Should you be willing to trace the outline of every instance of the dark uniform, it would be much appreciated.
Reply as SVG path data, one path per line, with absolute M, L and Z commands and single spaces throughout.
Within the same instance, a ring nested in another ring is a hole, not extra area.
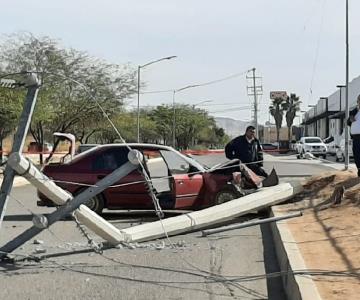
M 358 175 L 360 178 L 360 132 L 358 133 L 351 133 L 351 137 L 353 141 L 352 146 L 353 154 L 356 166 L 358 170 Z M 358 114 L 359 110 L 357 107 L 350 111 L 349 116 L 355 117 Z M 349 117 L 349 119 L 347 121 L 347 125 L 350 126 L 352 126 L 352 122 Z
M 259 142 L 256 138 L 252 139 L 249 143 L 245 135 L 242 135 L 237 137 L 228 143 L 225 147 L 225 154 L 228 159 L 239 159 L 241 162 L 246 164 L 246 166 L 259 176 L 267 177 L 269 175 L 262 169 L 263 163 L 263 155 L 261 146 Z

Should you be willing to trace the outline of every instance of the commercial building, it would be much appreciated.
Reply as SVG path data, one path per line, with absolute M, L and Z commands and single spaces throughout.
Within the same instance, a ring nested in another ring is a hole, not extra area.
M 302 124 L 304 127 L 304 134 L 307 136 L 317 136 L 323 139 L 330 136 L 334 137 L 336 143 L 339 143 L 342 138 L 344 138 L 344 129 L 346 125 L 345 114 L 345 86 L 338 86 L 336 91 L 327 97 L 323 97 L 319 99 L 316 105 L 315 105 L 303 115 Z M 357 97 L 360 93 L 360 76 L 354 79 L 350 82 L 348 91 L 349 107 L 350 110 L 356 106 Z

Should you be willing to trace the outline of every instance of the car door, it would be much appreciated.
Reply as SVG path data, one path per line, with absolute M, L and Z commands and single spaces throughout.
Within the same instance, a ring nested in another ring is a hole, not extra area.
M 168 166 L 170 174 L 173 176 L 174 182 L 175 204 L 175 209 L 195 208 L 202 203 L 201 198 L 204 185 L 203 175 L 199 173 L 196 173 L 197 169 L 193 168 L 188 161 L 187 161 L 177 153 L 174 151 L 166 150 L 162 150 L 161 153 L 165 160 Z
M 144 176 L 137 170 L 135 170 L 122 178 L 111 187 L 107 188 L 103 193 L 106 199 L 107 208 L 144 209 L 152 207 L 152 201 L 147 191 L 144 181 Z M 125 147 L 113 147 L 97 154 L 93 161 L 92 167 L 92 171 L 97 180 L 101 180 L 115 170 L 128 161 L 127 156 L 129 150 Z

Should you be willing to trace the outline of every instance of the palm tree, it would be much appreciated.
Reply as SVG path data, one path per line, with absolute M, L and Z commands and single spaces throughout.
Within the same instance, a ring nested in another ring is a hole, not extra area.
M 288 129 L 288 136 L 289 144 L 291 141 L 291 130 L 293 123 L 295 117 L 297 112 L 300 111 L 300 106 L 301 100 L 300 102 L 298 95 L 297 97 L 295 93 L 291 94 L 290 93 L 290 97 L 287 97 L 284 107 L 284 108 L 286 111 L 286 121 Z
M 283 119 L 283 115 L 285 108 L 285 100 L 281 98 L 274 98 L 276 99 L 272 99 L 272 102 L 269 108 L 269 110 L 270 114 L 274 117 L 277 133 L 277 140 L 279 146 L 279 139 L 280 131 L 282 124 Z

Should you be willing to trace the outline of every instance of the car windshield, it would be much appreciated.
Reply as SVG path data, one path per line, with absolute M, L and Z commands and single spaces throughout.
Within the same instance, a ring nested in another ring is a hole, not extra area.
M 305 143 L 322 143 L 322 140 L 319 138 L 307 138 L 306 140 L 305 138 Z
M 209 168 L 205 166 L 199 162 L 192 158 L 184 155 L 179 152 L 175 151 L 162 150 L 160 151 L 165 160 L 166 160 L 170 170 L 173 172 L 183 171 L 184 167 L 184 162 L 186 162 L 196 168 L 200 172 L 204 171 Z

